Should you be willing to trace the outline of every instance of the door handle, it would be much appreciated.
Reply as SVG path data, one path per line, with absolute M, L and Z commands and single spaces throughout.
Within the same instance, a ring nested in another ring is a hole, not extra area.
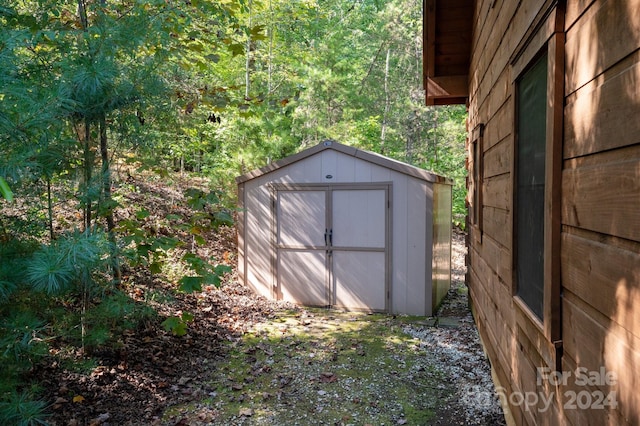
M 328 229 L 325 229 L 324 238 L 325 246 L 329 245 L 328 244 Z
M 332 229 L 330 229 L 329 232 L 329 244 L 331 247 L 333 243 L 332 242 Z

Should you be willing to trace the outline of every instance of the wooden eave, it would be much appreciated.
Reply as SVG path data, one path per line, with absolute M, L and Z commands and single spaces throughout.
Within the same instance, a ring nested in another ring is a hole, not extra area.
M 424 88 L 426 92 L 426 105 L 433 105 L 465 104 L 468 97 L 468 81 L 471 51 L 472 28 L 474 0 L 424 0 L 423 35 L 423 68 Z

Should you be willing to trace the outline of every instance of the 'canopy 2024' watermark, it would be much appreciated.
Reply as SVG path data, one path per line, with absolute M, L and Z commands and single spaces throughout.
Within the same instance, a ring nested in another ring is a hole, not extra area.
M 513 406 L 523 407 L 525 411 L 532 411 L 545 412 L 549 410 L 554 400 L 559 399 L 563 406 L 564 410 L 615 409 L 618 405 L 616 391 L 593 390 L 594 387 L 611 388 L 617 384 L 617 374 L 602 367 L 598 370 L 591 371 L 584 367 L 580 367 L 573 371 L 556 371 L 546 367 L 538 367 L 536 385 L 556 390 L 546 391 L 509 392 L 503 387 L 497 387 L 494 394 L 478 386 L 469 387 L 463 398 L 467 403 L 489 407 L 497 396 L 503 403 L 508 403 Z M 560 390 L 569 386 L 572 389 Z

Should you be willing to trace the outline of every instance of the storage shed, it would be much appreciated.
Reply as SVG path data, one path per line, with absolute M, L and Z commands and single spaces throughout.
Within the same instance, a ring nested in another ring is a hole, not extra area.
M 240 279 L 260 295 L 303 305 L 430 316 L 450 288 L 451 234 L 451 181 L 435 174 L 383 156 L 326 140 L 318 145 L 237 178 L 240 210 L 238 224 L 238 268 Z

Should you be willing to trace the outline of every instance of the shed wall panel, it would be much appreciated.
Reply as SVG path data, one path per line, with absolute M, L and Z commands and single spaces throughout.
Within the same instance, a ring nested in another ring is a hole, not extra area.
M 242 181 L 243 209 L 245 235 L 238 240 L 244 242 L 240 253 L 245 258 L 239 260 L 247 265 L 244 274 L 247 283 L 255 289 L 257 293 L 270 297 L 276 296 L 274 288 L 275 282 L 273 275 L 276 263 L 272 248 L 273 241 L 272 194 L 271 184 L 335 184 L 387 182 L 391 184 L 389 193 L 391 206 L 388 248 L 392 256 L 389 268 L 391 305 L 387 307 L 391 312 L 421 315 L 430 315 L 432 311 L 431 303 L 432 265 L 430 260 L 432 248 L 431 241 L 433 230 L 431 209 L 432 183 L 381 165 L 350 155 L 350 151 L 342 152 L 327 148 L 309 156 L 300 156 L 280 167 L 270 167 L 265 173 L 252 172 L 249 178 Z M 370 301 L 378 309 L 380 305 L 379 295 L 375 295 Z M 339 268 L 345 268 L 345 262 L 337 264 Z M 364 158 L 370 158 L 369 154 L 363 153 Z M 294 290 L 288 289 L 289 298 Z M 343 301 L 346 296 L 344 292 L 340 297 Z M 284 273 L 294 274 L 293 270 Z
M 246 274 L 247 280 L 258 294 L 268 297 L 272 297 L 272 290 L 273 282 L 271 274 L 272 266 L 271 252 L 263 249 L 271 245 L 271 200 L 269 192 L 266 187 L 256 187 L 248 183 L 245 187 L 245 238 Z
M 391 296 L 392 305 L 395 312 L 399 312 L 408 308 L 408 293 L 410 290 L 408 284 L 409 276 L 408 265 L 409 251 L 407 215 L 407 208 L 405 207 L 409 201 L 407 195 L 407 177 L 404 176 L 394 181 L 392 200 L 394 218 L 392 228 L 392 276 L 393 286 Z
M 431 302 L 425 305 L 436 307 L 441 303 L 451 286 L 451 249 L 452 230 L 451 226 L 452 220 L 452 194 L 451 187 L 446 185 L 434 184 L 433 187 L 432 220 L 427 219 L 427 226 L 432 225 L 432 245 L 431 256 L 425 257 L 425 263 L 429 263 L 430 258 L 432 261 L 432 266 L 431 270 L 432 280 Z
M 403 223 L 402 232 L 404 236 L 397 241 L 406 241 L 406 261 L 406 289 L 405 294 L 406 302 L 406 311 L 411 314 L 422 315 L 430 315 L 432 312 L 425 312 L 426 307 L 432 305 L 431 292 L 427 292 L 427 282 L 426 277 L 431 277 L 431 261 L 428 265 L 423 261 L 427 258 L 431 259 L 431 245 L 426 242 L 431 241 L 432 231 L 426 224 L 431 222 L 431 211 L 426 209 L 427 197 L 433 197 L 432 187 L 416 180 L 407 178 L 406 186 L 401 185 L 398 192 L 402 191 L 402 196 L 406 198 L 406 202 L 401 205 L 406 206 L 399 221 L 397 216 L 395 221 Z M 402 213 L 397 210 L 397 214 Z M 429 279 L 429 288 L 431 283 Z

